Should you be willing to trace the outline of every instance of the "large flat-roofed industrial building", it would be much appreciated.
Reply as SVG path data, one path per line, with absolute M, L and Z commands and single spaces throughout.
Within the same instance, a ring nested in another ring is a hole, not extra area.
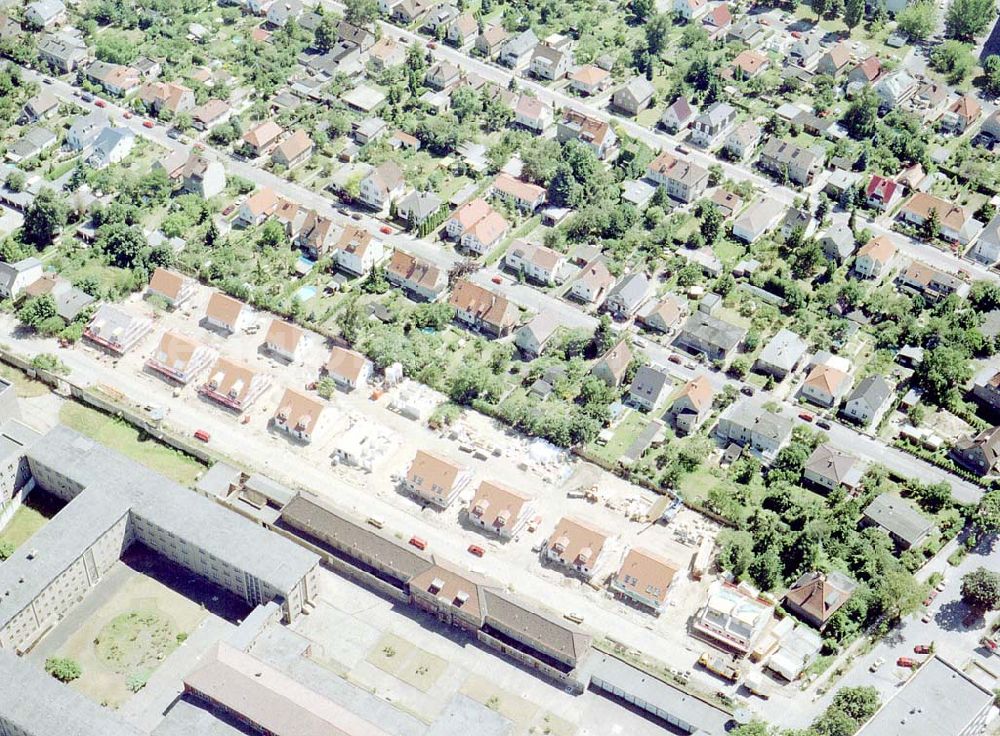
M 857 732 L 857 736 L 909 736 L 914 733 L 938 736 L 981 736 L 984 732 L 994 700 L 994 694 L 953 665 L 935 656 L 926 660 L 902 687 L 890 697 L 866 724 Z
M 37 486 L 69 503 L 0 567 L 0 648 L 24 652 L 91 589 L 133 543 L 140 543 L 177 564 L 204 577 L 253 605 L 275 600 L 280 603 L 285 621 L 295 620 L 316 594 L 319 556 L 235 514 L 159 474 L 61 425 L 33 442 L 27 452 L 28 467 Z

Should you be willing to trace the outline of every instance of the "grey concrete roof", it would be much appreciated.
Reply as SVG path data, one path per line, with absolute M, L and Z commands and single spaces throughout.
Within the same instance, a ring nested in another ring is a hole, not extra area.
M 760 353 L 758 359 L 761 363 L 789 371 L 797 364 L 806 351 L 808 346 L 803 339 L 788 329 L 782 328 L 771 339 Z
M 5 462 L 15 454 L 23 454 L 26 446 L 33 444 L 42 435 L 14 418 L 0 426 L 0 462 Z
M 881 494 L 864 510 L 864 515 L 877 524 L 901 539 L 911 543 L 917 540 L 933 526 L 932 522 L 926 518 L 900 497 L 889 494 Z
M 46 673 L 34 662 L 27 661 L 7 652 L 0 651 L 0 710 L 0 732 L 21 734 L 31 736 L 141 736 L 141 732 L 134 728 L 112 711 L 103 708 L 80 693 L 60 683 Z
M 628 274 L 614 286 L 609 293 L 608 299 L 614 297 L 621 300 L 627 307 L 638 306 L 639 302 L 645 298 L 649 290 L 650 280 L 648 276 L 643 272 Z
M 977 716 L 990 706 L 994 696 L 990 691 L 980 686 L 956 667 L 935 656 L 927 660 L 902 688 L 898 690 L 858 732 L 856 736 L 906 736 L 917 733 L 938 736 L 959 736 L 973 732 L 966 730 Z
M 63 426 L 57 426 L 33 445 L 28 452 L 29 464 L 47 466 L 80 483 L 88 491 L 76 498 L 38 534 L 64 524 L 63 518 L 72 507 L 79 506 L 104 520 L 115 513 L 129 510 L 165 530 L 204 550 L 208 554 L 250 574 L 278 590 L 290 590 L 318 561 L 316 555 L 274 533 L 270 532 L 111 449 Z M 84 548 L 56 538 L 48 549 L 62 549 L 79 554 Z M 78 528 L 93 528 L 89 523 L 73 522 L 72 533 Z M 32 567 L 31 579 L 40 579 Z M 0 579 L 6 576 L 6 569 L 0 569 Z
M 633 697 L 693 726 L 707 736 L 723 736 L 726 732 L 726 724 L 732 719 L 729 713 L 705 701 L 699 699 L 658 678 L 646 673 L 619 659 L 603 652 L 594 652 L 591 659 L 590 671 L 592 676 L 611 684 Z
M 551 614 L 544 613 L 524 604 L 505 594 L 486 587 L 483 592 L 487 621 L 491 620 L 514 631 L 519 632 L 529 640 L 544 642 L 548 646 L 577 661 L 589 648 L 590 638 L 574 625 L 565 623 Z
M 696 312 L 685 322 L 682 332 L 692 334 L 705 343 L 717 346 L 726 351 L 733 349 L 743 338 L 747 334 L 745 329 L 701 312 Z
M 892 392 L 892 388 L 886 379 L 880 375 L 871 375 L 862 380 L 847 397 L 846 402 L 862 400 L 873 409 L 877 409 L 883 406 Z
M 630 387 L 630 392 L 644 395 L 651 400 L 655 400 L 659 398 L 665 387 L 670 386 L 670 381 L 667 375 L 663 370 L 650 366 L 641 366 L 636 373 Z

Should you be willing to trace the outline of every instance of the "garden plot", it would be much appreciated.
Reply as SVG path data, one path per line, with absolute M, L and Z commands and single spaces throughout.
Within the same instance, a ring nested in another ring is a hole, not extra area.
M 420 648 L 402 638 L 391 633 L 385 633 L 368 654 L 367 661 L 373 665 L 423 692 L 429 691 L 448 667 L 447 661 Z

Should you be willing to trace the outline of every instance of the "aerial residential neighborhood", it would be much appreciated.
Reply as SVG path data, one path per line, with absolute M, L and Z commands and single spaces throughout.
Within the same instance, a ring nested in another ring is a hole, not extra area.
M 539 736 L 690 734 L 701 736 L 994 736 L 1000 733 L 1000 32 L 996 0 L 760 0 L 585 0 L 527 5 L 506 0 L 190 0 L 185 3 L 0 0 L 0 653 L 0 734 L 122 736 Z

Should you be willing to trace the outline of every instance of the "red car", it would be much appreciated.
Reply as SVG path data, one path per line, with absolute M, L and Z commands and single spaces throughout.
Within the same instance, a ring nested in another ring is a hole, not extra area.
M 104 100 L 100 99 L 95 99 L 94 103 L 97 107 L 101 108 L 105 108 L 107 103 Z
M 428 41 L 427 46 L 430 49 L 436 49 L 438 44 L 434 41 Z
M 909 657 L 900 657 L 897 661 L 897 666 L 902 667 L 911 668 L 916 666 L 917 662 L 913 659 Z
M 676 354 L 671 354 L 668 358 L 669 362 L 680 365 L 682 364 L 682 360 L 680 356 Z
M 133 113 L 130 111 L 126 111 L 122 114 L 125 119 L 130 119 L 133 117 Z
M 388 235 L 392 233 L 393 232 L 391 227 L 387 225 L 382 225 L 379 229 L 382 234 Z
M 235 209 L 235 205 L 233 204 L 229 204 L 222 212 L 223 216 L 227 216 L 231 214 L 234 210 Z
M 154 127 L 154 123 L 150 120 L 144 120 L 142 124 L 144 128 L 151 129 Z
M 503 280 L 501 276 L 497 275 L 496 275 L 491 278 L 491 280 L 494 284 L 498 284 L 498 285 L 503 283 Z
M 933 588 L 928 595 L 928 596 L 923 602 L 923 606 L 929 606 L 933 602 L 939 592 Z
M 801 420 L 808 422 L 813 422 L 814 417 L 811 413 L 803 412 L 798 415 Z
M 480 546 L 473 544 L 468 547 L 468 552 L 478 557 L 483 557 L 486 551 Z
M 914 653 L 922 655 L 929 654 L 931 653 L 931 649 L 929 645 L 921 644 L 914 646 Z
M 202 429 L 200 429 L 194 432 L 194 437 L 199 440 L 207 443 L 210 439 L 210 433 Z
M 412 536 L 409 541 L 409 544 L 417 548 L 417 549 L 424 550 L 427 546 L 427 542 L 421 538 L 416 536 Z

